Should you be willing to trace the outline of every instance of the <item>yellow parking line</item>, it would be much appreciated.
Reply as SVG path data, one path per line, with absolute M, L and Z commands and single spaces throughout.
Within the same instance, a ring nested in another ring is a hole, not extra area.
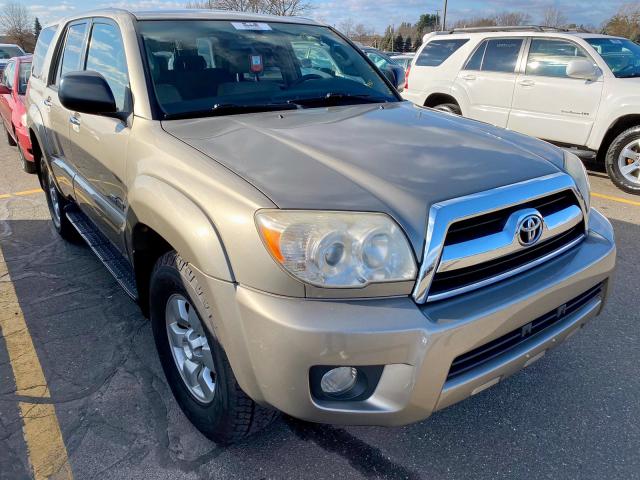
M 20 196 L 26 196 L 44 192 L 40 189 L 32 189 L 34 190 L 29 190 L 11 193 L 0 194 L 0 199 L 13 198 L 11 197 Z
M 23 434 L 27 448 L 28 456 L 35 480 L 47 479 L 53 476 L 57 479 L 71 480 L 73 477 L 57 417 L 54 405 L 46 402 L 50 399 L 49 389 L 13 285 L 8 274 L 8 269 L 1 250 L 0 251 L 0 333 L 4 339 L 16 384 L 16 395 L 22 397 L 18 405 L 23 424 Z M 41 403 L 32 403 L 24 398 L 32 397 Z
M 603 194 L 592 192 L 592 196 L 595 197 L 608 200 L 617 202 L 636 206 L 640 206 L 640 201 L 634 201 L 626 199 L 621 197 L 611 196 Z

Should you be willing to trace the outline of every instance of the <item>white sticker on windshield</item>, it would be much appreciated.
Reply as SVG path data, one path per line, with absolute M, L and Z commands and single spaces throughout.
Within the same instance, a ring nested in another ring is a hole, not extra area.
M 610 39 L 610 43 L 617 44 L 622 44 L 622 41 L 617 39 Z
M 231 22 L 235 29 L 238 30 L 264 31 L 268 31 L 273 29 L 266 23 L 254 22 Z

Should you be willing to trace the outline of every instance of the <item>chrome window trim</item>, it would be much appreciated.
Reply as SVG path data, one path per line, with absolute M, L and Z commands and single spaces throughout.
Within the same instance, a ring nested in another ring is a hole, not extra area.
M 581 209 L 584 220 L 586 237 L 588 213 L 584 202 L 572 177 L 564 172 L 560 171 L 556 173 L 477 193 L 436 203 L 431 206 L 427 223 L 424 252 L 413 294 L 414 301 L 419 304 L 435 300 L 436 296 L 429 296 L 429 290 L 434 276 L 439 266 L 449 226 L 455 222 L 521 204 L 565 190 L 573 190 Z M 524 267 L 532 268 L 540 264 L 535 261 L 505 273 L 462 288 L 466 292 L 499 281 L 522 272 Z M 437 299 L 442 299 L 444 295 L 453 296 L 464 292 L 456 291 L 458 293 L 444 292 L 439 294 Z M 558 255 L 567 249 L 562 248 L 552 253 Z M 541 258 L 545 261 L 550 259 L 549 254 Z M 577 244 L 584 236 L 571 243 Z

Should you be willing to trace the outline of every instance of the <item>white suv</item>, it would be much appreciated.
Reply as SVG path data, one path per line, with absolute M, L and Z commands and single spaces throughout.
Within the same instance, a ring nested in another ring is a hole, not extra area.
M 605 163 L 609 176 L 618 187 L 630 193 L 640 194 L 640 45 L 626 39 L 596 34 L 572 32 L 542 27 L 499 27 L 495 28 L 465 29 L 427 35 L 411 66 L 403 96 L 416 104 L 462 115 L 543 139 L 564 147 L 572 147 Z

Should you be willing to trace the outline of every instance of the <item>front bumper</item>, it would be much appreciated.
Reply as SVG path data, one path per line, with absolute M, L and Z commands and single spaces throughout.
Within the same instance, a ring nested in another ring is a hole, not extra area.
M 600 312 L 615 265 L 615 244 L 611 224 L 594 209 L 590 215 L 590 234 L 579 246 L 533 270 L 491 286 L 447 300 L 419 306 L 409 298 L 327 301 L 279 297 L 201 276 L 216 319 L 212 327 L 223 344 L 240 385 L 253 399 L 305 420 L 326 423 L 368 425 L 400 425 L 424 419 L 435 411 L 453 404 L 498 382 L 541 357 L 547 350 L 561 343 Z M 447 381 L 449 370 L 455 358 L 519 328 L 567 303 L 603 281 L 604 292 L 550 327 L 481 366 Z M 315 400 L 310 391 L 309 369 L 318 366 L 385 366 L 373 395 L 364 401 L 326 402 Z

